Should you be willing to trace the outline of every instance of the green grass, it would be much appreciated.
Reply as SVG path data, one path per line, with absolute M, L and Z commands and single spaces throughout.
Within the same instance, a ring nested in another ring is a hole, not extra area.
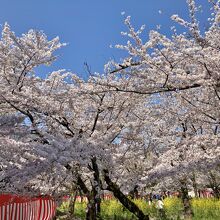
M 197 199 L 192 199 L 192 205 L 194 213 L 194 216 L 193 220 L 220 220 L 220 200 L 212 199 L 204 199 L 201 198 Z M 101 216 L 103 220 L 136 220 L 137 218 L 131 213 L 124 208 L 121 203 L 116 200 L 108 200 L 102 201 L 101 208 Z M 177 198 L 166 198 L 164 201 L 164 208 L 167 218 L 168 219 L 177 220 L 181 219 L 183 208 L 181 201 Z M 150 207 L 144 200 L 137 199 L 139 200 L 134 200 L 135 203 L 145 214 L 149 214 L 151 217 L 158 218 L 158 212 L 153 203 Z M 86 202 L 80 203 L 77 202 L 75 206 L 75 216 L 81 219 L 85 219 L 86 206 Z M 58 209 L 60 213 L 66 213 L 69 205 L 68 202 L 64 202 Z

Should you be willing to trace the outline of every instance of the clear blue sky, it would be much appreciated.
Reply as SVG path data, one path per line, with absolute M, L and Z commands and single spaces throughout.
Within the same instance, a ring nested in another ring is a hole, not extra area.
M 161 31 L 164 33 L 170 33 L 169 27 L 174 24 L 170 21 L 170 16 L 177 13 L 183 17 L 187 17 L 187 8 L 185 0 L 0 0 L 0 24 L 4 24 L 4 22 L 8 22 L 13 30 L 19 35 L 32 28 L 44 31 L 49 38 L 59 36 L 62 42 L 69 43 L 66 47 L 58 51 L 59 58 L 52 67 L 40 68 L 41 74 L 58 69 L 65 69 L 70 70 L 80 75 L 85 77 L 85 69 L 83 63 L 86 62 L 91 66 L 93 72 L 102 72 L 104 64 L 111 58 L 119 59 L 123 54 L 121 50 L 111 49 L 109 46 L 127 41 L 119 33 L 126 30 L 123 22 L 124 18 L 121 14 L 122 11 L 126 12 L 126 15 L 131 15 L 134 26 L 138 27 L 143 24 L 146 24 L 146 31 L 143 37 L 147 39 L 147 34 L 150 29 L 155 29 L 156 25 L 161 24 L 162 26 Z M 202 25 L 206 24 L 207 13 L 205 9 L 202 15 Z M 197 0 L 198 3 L 208 5 L 206 0 Z M 157 12 L 161 10 L 162 14 Z

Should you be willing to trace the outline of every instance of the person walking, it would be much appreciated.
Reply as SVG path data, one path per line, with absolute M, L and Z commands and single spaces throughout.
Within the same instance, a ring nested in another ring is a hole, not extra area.
M 160 218 L 161 219 L 165 220 L 166 218 L 164 207 L 164 204 L 161 198 L 162 197 L 159 197 L 156 203 L 156 207 L 158 211 L 158 214 Z

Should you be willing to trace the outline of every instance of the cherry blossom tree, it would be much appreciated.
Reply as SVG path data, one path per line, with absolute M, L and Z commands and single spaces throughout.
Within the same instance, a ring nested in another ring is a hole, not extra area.
M 152 29 L 149 35 L 149 40 L 145 43 L 139 36 L 144 30 L 144 25 L 137 32 L 132 25 L 129 17 L 124 21 L 128 28 L 128 33 L 122 34 L 130 38 L 126 45 L 117 45 L 118 48 L 125 49 L 129 54 L 122 62 L 118 63 L 111 61 L 106 65 L 106 74 L 97 74 L 84 81 L 74 74 L 63 70 L 54 71 L 43 79 L 38 77 L 34 69 L 40 65 L 48 65 L 55 60 L 54 51 L 63 46 L 56 37 L 50 42 L 42 32 L 32 30 L 18 38 L 11 30 L 9 25 L 5 24 L 0 43 L 0 82 L 2 90 L 0 91 L 1 155 L 0 173 L 1 191 L 20 193 L 26 191 L 32 194 L 40 193 L 58 195 L 69 192 L 76 186 L 88 197 L 87 219 L 96 219 L 100 213 L 100 201 L 102 190 L 108 189 L 113 192 L 114 196 L 129 210 L 133 212 L 139 219 L 150 219 L 135 204 L 126 197 L 126 193 L 133 190 L 138 186 L 142 187 L 149 183 L 156 183 L 159 188 L 164 185 L 182 190 L 185 212 L 188 217 L 192 216 L 189 200 L 186 195 L 189 184 L 190 174 L 210 170 L 210 176 L 213 184 L 219 164 L 220 149 L 219 142 L 219 102 L 220 98 L 219 85 L 219 31 L 220 1 L 210 1 L 213 11 L 208 31 L 200 31 L 199 22 L 196 18 L 197 7 L 194 0 L 187 0 L 191 21 L 186 21 L 175 14 L 171 18 L 187 30 L 187 34 L 178 34 L 174 27 L 172 37 L 167 37 Z
M 193 171 L 214 169 L 218 165 L 219 157 L 219 66 L 219 1 L 210 1 L 212 12 L 211 18 L 209 18 L 210 26 L 207 31 L 200 30 L 199 23 L 196 17 L 197 8 L 194 0 L 187 0 L 191 21 L 186 21 L 175 14 L 171 18 L 187 30 L 186 34 L 178 34 L 174 27 L 173 34 L 171 38 L 165 36 L 156 31 L 150 31 L 148 42 L 143 42 L 140 36 L 144 29 L 143 25 L 137 32 L 132 25 L 128 16 L 125 22 L 128 28 L 128 32 L 121 33 L 131 38 L 126 45 L 117 45 L 116 47 L 127 51 L 128 55 L 123 62 L 117 63 L 110 61 L 106 66 L 107 73 L 123 77 L 126 82 L 110 82 L 111 91 L 122 93 L 134 93 L 144 97 L 151 97 L 157 104 L 156 108 L 149 112 L 149 118 L 154 119 L 154 127 L 151 131 L 152 139 L 157 139 L 161 141 L 157 147 L 161 149 L 158 159 L 158 169 L 154 172 L 159 181 L 163 178 L 158 175 L 161 172 L 163 176 L 177 175 L 181 187 L 186 193 L 186 184 L 185 180 L 193 165 Z M 192 214 L 187 203 L 184 210 L 190 217 Z M 157 132 L 152 134 L 152 130 L 157 130 Z M 167 163 L 163 163 L 163 156 Z M 156 117 L 152 116 L 157 113 Z
M 1 72 L 1 82 L 3 89 L 1 93 L 2 106 L 15 112 L 23 117 L 22 125 L 17 125 L 16 130 L 20 135 L 16 138 L 9 139 L 9 144 L 14 146 L 8 152 L 3 149 L 6 160 L 1 164 L 4 168 L 3 172 L 4 186 L 1 190 L 19 192 L 23 189 L 27 189 L 31 194 L 42 193 L 59 195 L 62 191 L 67 192 L 72 188 L 72 184 L 77 184 L 89 199 L 87 218 L 91 219 L 95 218 L 95 206 L 100 204 L 100 190 L 102 189 L 101 174 L 105 167 L 112 167 L 112 153 L 116 147 L 114 143 L 122 131 L 130 127 L 130 114 L 138 101 L 134 94 L 127 94 L 122 98 L 120 94 L 107 92 L 107 86 L 98 86 L 95 82 L 98 77 L 93 77 L 85 82 L 72 73 L 61 71 L 52 72 L 45 80 L 35 76 L 34 68 L 41 64 L 47 64 L 54 60 L 53 51 L 61 46 L 57 39 L 47 41 L 45 35 L 39 32 L 31 31 L 21 37 L 16 37 L 7 24 L 3 27 L 2 48 L 2 53 L 5 57 L 2 61 L 4 67 Z M 136 207 L 138 214 L 144 216 L 136 206 L 127 199 L 126 202 Z M 7 136 L 11 138 L 15 134 L 8 132 Z M 8 159 L 14 154 L 13 160 Z M 14 188 L 9 190 L 9 185 Z M 16 124 L 11 123 L 12 127 Z M 11 130 L 8 126 L 7 131 Z

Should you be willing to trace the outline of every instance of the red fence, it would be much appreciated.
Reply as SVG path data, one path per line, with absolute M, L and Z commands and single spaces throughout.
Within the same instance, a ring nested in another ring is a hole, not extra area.
M 0 196 L 0 220 L 51 220 L 55 214 L 56 209 L 56 205 L 54 200 L 50 197 L 38 197 L 34 198 L 17 196 L 15 195 L 3 194 L 1 195 Z

